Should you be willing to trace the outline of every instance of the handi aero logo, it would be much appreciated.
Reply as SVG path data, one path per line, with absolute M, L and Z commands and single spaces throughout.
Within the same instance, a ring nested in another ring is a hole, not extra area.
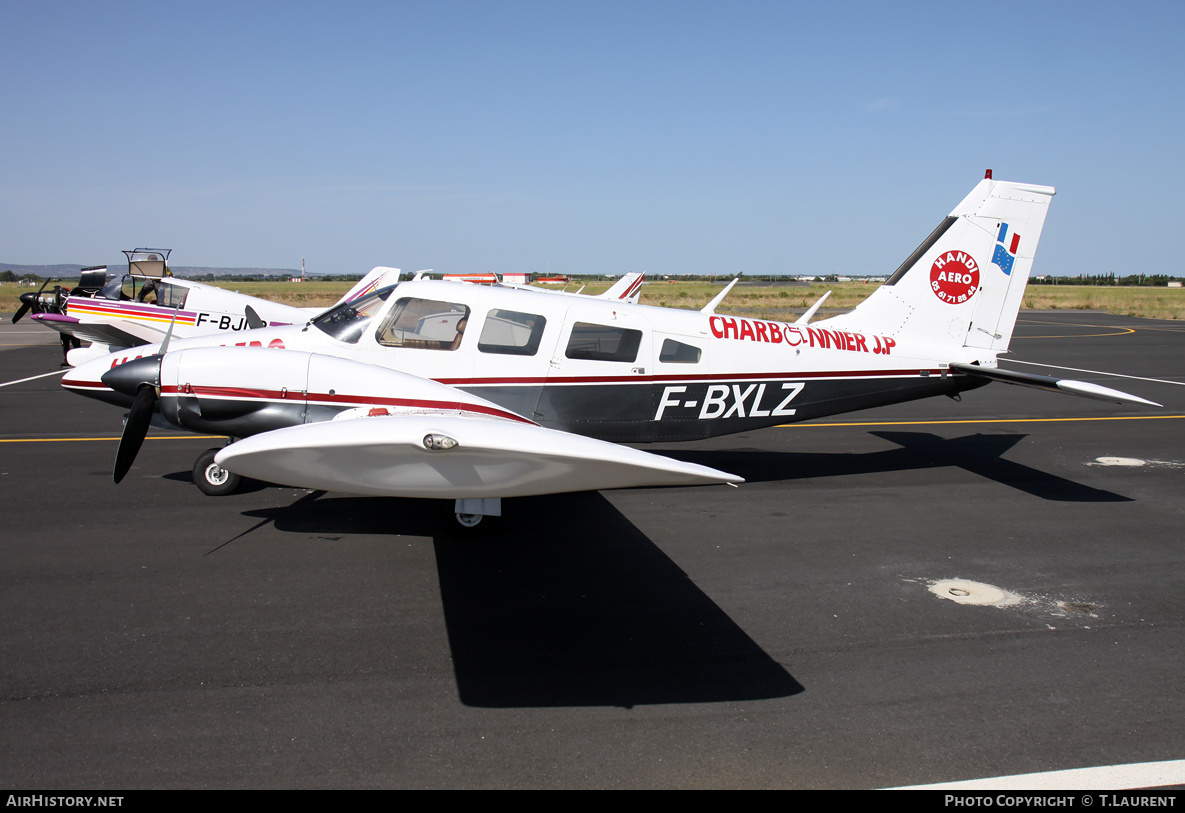
M 971 299 L 978 287 L 980 272 L 975 259 L 965 252 L 952 250 L 940 255 L 934 262 L 930 271 L 930 282 L 932 290 L 941 301 L 950 304 L 961 304 Z
M 1011 239 L 1007 245 L 1009 226 L 1007 223 L 1001 223 L 993 256 L 992 263 L 998 266 L 1006 275 L 1010 275 L 1020 241 L 1020 235 L 1012 232 Z

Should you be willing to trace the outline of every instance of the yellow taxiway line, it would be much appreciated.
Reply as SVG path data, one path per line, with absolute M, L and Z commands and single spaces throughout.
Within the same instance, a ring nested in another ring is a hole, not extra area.
M 973 424 L 1000 424 L 1046 422 L 1072 422 L 1117 421 L 1183 419 L 1185 415 L 1155 415 L 1153 416 L 1110 416 L 1086 417 L 973 419 L 878 422 L 809 423 L 787 424 L 780 425 L 775 428 L 843 427 L 872 427 L 918 425 Z
M 1026 423 L 1164 420 L 1185 419 L 1185 415 L 1156 415 L 1154 416 L 1109 416 L 1087 417 L 972 419 L 940 420 L 806 423 L 784 424 L 774 427 L 786 429 L 811 428 L 911 426 L 928 425 L 1005 424 Z M 29 438 L 0 438 L 0 443 L 36 443 L 118 441 L 119 437 L 115 436 L 101 437 Z M 183 436 L 148 436 L 146 440 L 224 440 L 228 436 L 185 435 Z

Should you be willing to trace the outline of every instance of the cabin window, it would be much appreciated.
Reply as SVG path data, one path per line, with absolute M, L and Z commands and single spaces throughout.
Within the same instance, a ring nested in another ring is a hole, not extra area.
M 546 318 L 540 315 L 497 309 L 492 309 L 487 315 L 479 338 L 478 350 L 485 353 L 532 356 L 537 353 L 546 323 Z
M 455 350 L 460 346 L 471 310 L 463 304 L 416 298 L 400 298 L 396 303 L 391 313 L 379 329 L 376 337 L 379 343 L 386 346 L 418 349 Z
M 169 283 L 162 280 L 155 281 L 156 291 L 156 304 L 162 307 L 175 308 L 183 308 L 189 289 L 182 286 Z
M 566 358 L 577 359 L 631 362 L 636 360 L 642 336 L 642 331 L 581 322 L 574 324 L 566 350 Z
M 659 361 L 665 363 L 699 363 L 701 356 L 701 349 L 697 347 L 671 339 L 665 339 L 660 350 Z
M 368 326 L 382 308 L 395 286 L 388 286 L 366 296 L 341 304 L 322 314 L 312 321 L 313 325 L 333 338 L 346 343 L 355 344 L 366 331 Z

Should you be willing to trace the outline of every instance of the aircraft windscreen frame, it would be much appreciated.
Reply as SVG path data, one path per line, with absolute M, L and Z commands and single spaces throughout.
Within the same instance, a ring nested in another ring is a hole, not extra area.
M 329 336 L 345 343 L 356 344 L 370 323 L 378 313 L 396 286 L 392 285 L 377 290 L 370 294 L 357 300 L 345 302 L 313 319 L 310 323 Z

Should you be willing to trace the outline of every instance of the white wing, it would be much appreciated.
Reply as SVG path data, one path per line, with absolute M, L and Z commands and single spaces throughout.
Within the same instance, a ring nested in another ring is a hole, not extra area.
M 488 418 L 447 415 L 402 415 L 339 420 L 289 427 L 251 436 L 224 448 L 216 457 L 216 463 L 237 474 L 280 484 L 371 495 L 435 498 L 497 498 L 640 486 L 674 486 L 743 482 L 741 478 L 707 467 L 679 461 L 627 447 L 529 424 Z

